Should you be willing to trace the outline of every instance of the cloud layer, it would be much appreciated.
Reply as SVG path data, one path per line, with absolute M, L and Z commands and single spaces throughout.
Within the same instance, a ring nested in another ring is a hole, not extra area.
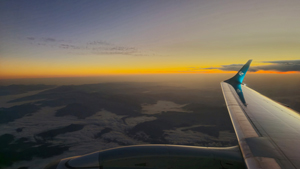
M 280 60 L 278 61 L 263 61 L 260 63 L 268 63 L 268 65 L 255 66 L 251 66 L 249 69 L 250 72 L 256 72 L 261 70 L 266 71 L 271 71 L 284 72 L 299 71 L 300 73 L 300 60 Z M 242 64 L 231 64 L 229 65 L 222 65 L 219 67 L 214 67 L 204 68 L 200 68 L 203 70 L 211 69 L 215 69 L 225 71 L 237 71 L 244 65 Z

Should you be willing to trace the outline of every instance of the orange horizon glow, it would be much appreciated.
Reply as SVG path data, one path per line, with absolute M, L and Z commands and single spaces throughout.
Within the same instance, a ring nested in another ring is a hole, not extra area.
M 171 71 L 163 70 L 159 70 L 155 71 L 153 70 L 135 71 L 131 70 L 133 71 L 124 71 L 118 72 L 118 71 L 107 73 L 81 73 L 73 74 L 75 73 L 69 74 L 20 74 L 0 75 L 0 79 L 16 79 L 37 78 L 53 78 L 74 77 L 87 77 L 106 76 L 110 76 L 131 75 L 138 75 L 167 74 L 232 74 L 238 72 L 236 71 L 225 71 L 219 70 L 199 71 L 181 71 L 169 70 Z M 268 71 L 260 70 L 256 72 L 246 72 L 249 74 L 300 74 L 300 72 L 298 71 L 278 72 L 280 71 Z

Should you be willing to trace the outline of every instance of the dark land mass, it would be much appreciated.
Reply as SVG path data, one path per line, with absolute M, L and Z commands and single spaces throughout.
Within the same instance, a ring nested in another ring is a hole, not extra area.
M 131 144 L 122 142 L 124 141 L 119 141 L 116 139 L 104 138 L 103 140 L 107 142 L 108 143 L 114 142 L 115 143 L 119 144 L 120 146 L 124 146 L 133 145 Z
M 27 115 L 30 115 L 37 112 L 40 108 L 41 107 L 34 105 L 36 104 L 24 104 L 22 105 L 15 106 L 8 108 L 0 108 L 0 124 L 11 122 L 15 120 L 23 117 Z
M 61 154 L 69 149 L 69 147 L 64 145 L 53 145 L 49 143 L 44 143 L 42 144 L 34 142 L 29 141 L 27 138 L 22 138 L 15 140 L 14 136 L 10 134 L 5 134 L 0 136 L 0 168 L 12 165 L 14 162 L 19 161 L 24 161 L 22 160 L 29 161 L 34 157 L 47 158 Z
M 174 129 L 178 127 L 187 127 L 192 125 L 201 124 L 223 126 L 213 130 L 228 130 L 233 131 L 224 101 L 222 97 L 221 89 L 205 91 L 193 89 L 188 89 L 181 87 L 170 87 L 160 86 L 156 84 L 134 84 L 130 83 L 110 84 L 103 83 L 105 84 L 82 85 L 76 86 L 72 85 L 66 86 L 62 86 L 42 92 L 38 94 L 14 100 L 13 102 L 17 101 L 34 100 L 39 99 L 35 102 L 43 106 L 67 106 L 58 110 L 55 115 L 59 117 L 67 115 L 75 116 L 79 119 L 83 119 L 92 115 L 104 109 L 118 115 L 125 115 L 129 117 L 141 116 L 142 104 L 153 104 L 160 100 L 168 100 L 180 104 L 189 104 L 183 108 L 194 113 L 174 112 L 165 112 L 156 116 L 157 120 L 146 122 L 139 124 L 130 130 L 128 134 L 133 137 L 151 143 L 166 143 L 164 136 L 164 130 L 170 129 Z M 138 135 L 139 131 L 145 132 L 149 137 L 140 136 Z M 211 132 L 205 131 L 210 135 L 216 136 L 215 131 Z M 42 136 L 46 138 L 43 134 Z
M 133 138 L 154 144 L 166 144 L 168 143 L 166 139 L 164 137 L 164 132 L 163 130 L 171 129 L 173 128 L 168 122 L 168 121 L 157 119 L 158 120 L 146 122 L 138 124 L 134 127 L 128 131 L 128 135 Z
M 108 132 L 112 131 L 112 129 L 107 127 L 105 128 L 95 135 L 94 138 L 97 138 L 95 139 L 100 138 L 101 138 L 103 134 L 110 133 Z
M 206 134 L 217 137 L 219 136 L 219 131 L 229 130 L 230 132 L 234 132 L 233 128 L 230 122 L 226 107 L 224 106 L 218 107 L 214 107 L 203 105 L 199 105 L 197 106 L 193 105 L 187 106 L 190 110 L 195 109 L 197 110 L 192 113 L 180 112 L 163 112 L 154 116 L 158 118 L 155 120 L 146 122 L 138 124 L 128 131 L 128 135 L 137 139 L 148 142 L 158 144 L 166 144 L 168 143 L 165 138 L 164 130 L 168 130 L 175 129 L 181 127 L 187 127 L 199 124 L 208 125 L 213 125 L 217 126 L 213 128 L 202 129 Z M 198 131 L 201 129 L 196 129 L 194 131 Z M 145 133 L 147 135 L 139 134 L 141 133 Z
M 23 128 L 18 128 L 17 127 L 16 132 L 22 132 L 23 130 Z
M 126 94 L 132 94 L 141 93 L 148 89 L 149 89 L 160 86 L 156 83 L 147 83 L 129 82 L 121 82 L 117 83 L 106 83 L 92 84 L 80 85 L 76 86 L 79 90 L 84 91 L 90 93 L 94 92 L 101 93 L 106 94 L 104 93 L 117 94 L 121 94 L 119 93 Z
M 33 100 L 40 100 L 35 102 L 41 106 L 48 106 L 52 107 L 59 106 L 67 106 L 57 111 L 56 116 L 72 115 L 82 119 L 92 115 L 101 110 L 104 109 L 118 115 L 125 115 L 133 117 L 140 115 L 142 108 L 141 104 L 154 104 L 159 100 L 168 100 L 179 104 L 194 103 L 199 103 L 211 105 L 218 104 L 224 104 L 221 91 L 211 91 L 209 95 L 207 91 L 203 91 L 192 89 L 186 89 L 182 87 L 172 87 L 160 86 L 156 84 L 149 84 L 137 83 L 141 86 L 137 87 L 137 84 L 128 83 L 114 84 L 105 84 L 83 85 L 76 86 L 72 85 L 66 86 L 62 86 L 39 93 L 38 94 L 21 98 L 10 101 L 11 102 L 15 102 Z
M 165 112 L 156 116 L 157 120 L 141 123 L 128 131 L 128 135 L 137 139 L 152 143 L 167 143 L 164 137 L 164 130 L 170 129 L 174 129 L 178 127 L 188 127 L 196 124 L 219 125 L 223 127 L 213 129 L 214 131 L 210 132 L 205 130 L 207 134 L 215 136 L 215 130 L 227 130 L 233 131 L 224 101 L 220 88 L 205 90 L 187 89 L 183 87 L 176 87 L 164 86 L 153 83 L 105 83 L 101 84 L 81 85 L 76 86 L 74 85 L 62 86 L 42 92 L 38 94 L 21 98 L 10 102 L 14 102 L 32 100 L 40 100 L 35 102 L 41 106 L 67 106 L 60 109 L 55 113 L 57 117 L 68 115 L 76 116 L 79 119 L 83 119 L 92 115 L 104 109 L 118 115 L 126 115 L 126 117 L 134 117 L 141 116 L 142 104 L 154 104 L 160 100 L 166 100 L 174 102 L 178 104 L 189 104 L 183 108 L 194 113 L 176 112 Z M 53 138 L 50 133 L 57 131 L 56 130 L 37 135 L 45 139 Z M 144 136 L 140 135 L 141 130 L 149 136 Z M 101 137 L 101 132 L 94 137 Z
M 134 97 L 135 96 L 128 96 L 121 94 L 116 95 L 116 94 L 90 93 L 85 92 L 78 89 L 74 86 L 63 86 L 51 89 L 32 96 L 25 97 L 11 101 L 11 102 L 15 102 L 31 100 L 42 99 L 44 100 L 34 102 L 42 107 L 47 106 L 54 107 L 59 106 L 63 106 L 67 105 L 66 107 L 61 109 L 57 112 L 56 116 L 72 115 L 81 118 L 85 118 L 92 115 L 101 110 L 104 109 L 119 115 L 136 115 L 140 114 L 141 108 L 142 100 Z M 71 107 L 75 105 L 77 109 Z M 85 113 L 81 115 L 81 113 Z
M 51 139 L 52 139 L 56 136 L 61 134 L 65 134 L 65 133 L 77 131 L 83 129 L 84 125 L 78 124 L 73 124 L 60 128 L 54 129 L 43 132 L 36 135 L 35 136 L 36 141 L 39 142 L 40 142 L 40 139 L 38 138 L 42 138 L 44 142 L 45 141 Z
M 40 90 L 48 89 L 54 87 L 54 85 L 46 85 L 40 84 L 38 85 L 14 85 L 4 86 L 0 86 L 0 96 L 11 95 L 26 93 L 26 92 Z
M 187 104 L 182 108 L 192 112 L 162 112 L 161 114 L 149 115 L 157 118 L 156 120 L 143 122 L 126 131 L 126 134 L 132 138 L 150 143 L 168 144 L 164 130 L 174 130 L 183 127 L 182 131 L 190 130 L 196 132 L 200 132 L 218 138 L 220 131 L 229 130 L 227 131 L 234 132 L 228 113 L 222 93 L 220 85 L 217 84 L 212 87 L 194 89 L 182 87 L 166 86 L 156 83 L 100 83 L 102 84 L 73 85 L 59 86 L 39 93 L 34 95 L 12 100 L 11 103 L 15 102 L 32 100 L 34 103 L 15 106 L 8 108 L 0 108 L 0 124 L 4 124 L 37 112 L 42 107 L 50 107 L 65 106 L 56 112 L 57 117 L 71 115 L 76 117 L 81 120 L 93 115 L 97 112 L 104 109 L 118 115 L 125 115 L 124 119 L 130 117 L 134 117 L 141 116 L 142 104 L 154 104 L 161 100 L 171 101 L 178 104 Z M 0 136 L 0 167 L 12 165 L 14 161 L 30 160 L 34 157 L 46 158 L 61 154 L 69 149 L 70 145 L 53 145 L 47 140 L 53 140 L 57 135 L 82 130 L 85 125 L 76 124 L 72 124 L 61 128 L 53 129 L 37 134 L 35 142 L 30 141 L 26 138 L 15 139 L 14 135 L 8 134 Z M 261 83 L 249 84 L 248 86 L 275 100 L 288 105 L 293 109 L 300 112 L 300 90 L 295 91 L 295 85 L 290 88 L 286 87 L 282 91 L 280 84 L 258 85 L 256 85 Z M 102 139 L 107 142 L 115 142 L 121 145 L 129 145 L 116 139 L 111 139 L 103 138 L 103 134 L 111 132 L 110 126 L 106 126 L 103 130 L 94 135 L 93 139 Z M 223 141 L 219 140 L 215 146 L 232 146 L 237 144 L 237 141 Z M 212 146 L 209 142 L 198 141 L 189 145 L 195 145 Z M 16 132 L 22 132 L 24 126 L 16 126 Z M 29 85 L 37 90 L 43 89 L 35 85 Z M 208 126 L 192 127 L 195 125 L 210 125 Z M 5 89 L 0 86 L 0 91 Z
M 85 119 L 85 118 L 90 116 L 94 114 L 96 112 L 94 111 L 93 111 L 88 107 L 84 105 L 77 103 L 71 103 L 73 104 L 68 104 L 67 106 L 63 108 L 58 110 L 55 115 L 57 117 L 59 117 L 69 115 L 75 116 L 79 119 Z

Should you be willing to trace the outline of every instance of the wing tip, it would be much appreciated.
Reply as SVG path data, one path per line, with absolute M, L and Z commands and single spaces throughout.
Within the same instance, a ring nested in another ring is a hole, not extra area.
M 241 86 L 244 78 L 249 68 L 252 61 L 252 59 L 248 60 L 246 64 L 238 71 L 236 75 L 229 79 L 224 81 L 225 82 L 231 85 L 235 90 L 240 99 L 240 100 L 246 108 L 247 106 L 247 104 L 244 97 Z
M 243 67 L 238 71 L 236 75 L 229 79 L 224 81 L 225 82 L 229 83 L 230 84 L 235 83 L 242 84 L 244 78 L 249 68 L 252 61 L 252 59 L 249 59 L 245 65 L 243 65 Z

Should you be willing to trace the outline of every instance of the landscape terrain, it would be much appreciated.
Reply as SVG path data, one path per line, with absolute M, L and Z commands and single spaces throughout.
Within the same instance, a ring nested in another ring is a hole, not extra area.
M 211 146 L 215 147 L 234 146 L 238 144 L 227 110 L 218 78 L 203 78 L 199 80 L 188 83 L 184 81 L 170 82 L 104 82 L 92 84 L 61 85 L 45 84 L 27 84 L 1 85 L 0 90 L 0 167 L 8 169 L 30 169 L 41 168 L 51 161 L 71 156 L 87 154 L 92 152 L 120 146 L 143 144 L 170 144 L 200 146 Z M 267 78 L 251 74 L 247 80 L 247 85 L 261 93 L 300 112 L 300 94 L 298 89 L 299 81 L 292 84 L 286 84 L 279 82 L 272 76 Z M 283 78 L 289 78 L 289 76 L 277 75 Z

